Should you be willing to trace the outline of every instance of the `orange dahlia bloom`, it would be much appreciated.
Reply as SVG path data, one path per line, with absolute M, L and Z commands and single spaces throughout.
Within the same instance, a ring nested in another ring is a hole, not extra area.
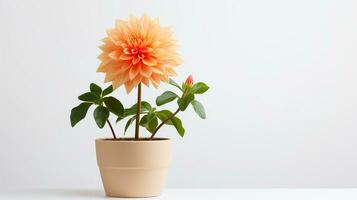
M 174 68 L 182 63 L 177 51 L 177 41 L 172 37 L 173 33 L 170 27 L 161 27 L 158 18 L 154 20 L 145 15 L 139 18 L 130 15 L 127 21 L 117 20 L 114 29 L 107 30 L 107 37 L 102 40 L 105 43 L 99 48 L 103 51 L 98 58 L 102 61 L 96 72 L 106 72 L 105 82 L 112 82 L 113 88 L 115 89 L 124 84 L 127 92 L 128 93 L 141 82 L 149 87 L 150 82 L 157 88 L 161 81 L 167 82 L 169 77 L 176 75 Z

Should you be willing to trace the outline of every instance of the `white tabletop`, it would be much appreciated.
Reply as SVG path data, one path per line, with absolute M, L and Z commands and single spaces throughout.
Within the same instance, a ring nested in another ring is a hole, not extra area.
M 230 199 L 235 200 L 357 200 L 357 189 L 166 189 L 162 195 L 162 196 L 151 198 L 146 198 L 144 199 L 163 200 L 220 200 Z M 0 193 L 0 199 L 7 199 L 11 200 L 24 199 L 30 200 L 47 199 L 61 199 L 65 200 L 86 199 L 109 199 L 101 189 L 26 189 L 22 190 L 14 190 Z

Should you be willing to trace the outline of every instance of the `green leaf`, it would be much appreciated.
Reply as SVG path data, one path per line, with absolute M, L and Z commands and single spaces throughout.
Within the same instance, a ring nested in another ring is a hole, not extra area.
M 117 120 L 116 118 L 116 123 L 117 123 L 126 117 L 128 116 L 123 116 L 125 115 L 121 116 L 118 116 Z
M 101 96 L 94 94 L 96 93 L 89 92 L 87 92 L 83 94 L 78 97 L 79 100 L 90 102 L 93 102 L 101 98 L 99 97 Z
M 109 112 L 108 109 L 102 106 L 98 106 L 94 111 L 94 118 L 99 128 L 103 128 L 109 116 Z
M 116 119 L 116 123 L 117 123 L 123 119 L 127 117 L 132 115 L 136 115 L 136 110 L 137 108 L 135 103 L 133 106 L 127 109 L 124 109 L 124 112 L 122 116 L 118 116 L 117 121 Z M 141 114 L 147 113 L 148 112 L 153 109 L 152 108 L 151 105 L 147 102 L 146 101 L 142 101 L 141 104 Z
M 147 102 L 146 101 L 142 101 L 141 104 L 141 110 L 144 111 L 150 111 L 152 109 L 151 105 Z M 128 109 L 132 109 L 136 111 L 137 107 L 137 104 L 134 105 L 130 108 Z
M 146 129 L 151 133 L 154 133 L 158 124 L 158 120 L 156 116 L 154 116 L 149 122 L 147 126 L 146 125 Z
M 152 109 L 151 105 L 147 102 L 146 101 L 142 101 L 141 104 L 141 111 L 142 113 L 150 111 Z M 125 109 L 124 114 L 125 115 L 127 116 L 136 114 L 137 109 L 137 105 L 135 103 L 133 106 L 128 109 Z
M 171 120 L 174 126 L 181 137 L 183 137 L 185 132 L 185 129 L 183 128 L 181 120 L 177 117 L 173 117 Z
M 154 117 L 155 117 L 155 113 L 149 113 L 145 115 L 141 118 L 141 119 L 139 123 L 140 125 L 145 127 L 150 120 Z
M 195 111 L 200 118 L 205 119 L 206 117 L 205 109 L 204 109 L 203 105 L 199 102 L 195 100 L 194 99 L 191 103 L 191 104 L 193 107 Z
M 92 104 L 93 103 L 82 103 L 76 107 L 74 107 L 71 111 L 70 118 L 72 128 L 73 127 L 81 120 L 85 117 L 89 108 Z
M 124 108 L 121 102 L 117 99 L 111 96 L 110 97 L 106 97 L 104 98 L 104 102 L 109 111 L 113 113 L 118 116 L 122 116 L 124 113 Z
M 124 134 L 124 136 L 126 132 L 129 127 L 132 123 L 134 120 L 135 122 L 136 116 L 134 116 L 128 120 L 125 126 Z
M 170 84 L 176 87 L 182 91 L 182 89 L 174 80 L 170 78 L 169 80 L 169 84 Z
M 136 109 L 128 108 L 130 109 L 126 109 L 125 108 L 124 113 L 122 117 L 123 118 L 125 118 L 132 115 L 136 115 Z M 143 110 L 142 113 L 140 114 L 143 114 Z
M 109 86 L 103 90 L 102 95 L 103 96 L 105 96 L 113 92 L 113 86 L 111 85 Z
M 168 120 L 164 123 L 168 125 L 173 125 L 180 135 L 182 137 L 184 136 L 185 130 L 182 125 L 182 124 L 181 120 L 177 117 L 174 117 L 169 120 Z M 171 117 L 173 113 L 171 111 L 167 110 L 163 110 L 155 112 L 157 117 L 162 121 L 164 121 L 170 117 Z
M 153 108 L 152 107 L 148 102 L 144 101 L 142 101 L 141 104 L 141 109 L 145 111 L 149 111 Z
M 163 110 L 155 112 L 157 117 L 162 121 L 164 121 L 172 115 L 172 112 L 168 110 Z M 165 122 L 166 123 L 164 124 L 173 125 L 172 121 L 170 120 L 169 120 Z
M 178 95 L 170 91 L 167 91 L 165 92 L 161 95 L 156 98 L 156 105 L 159 106 L 163 105 L 172 101 L 176 99 L 177 97 L 178 99 Z
M 192 92 L 190 93 L 197 94 L 201 94 L 207 91 L 209 88 L 206 84 L 202 82 L 197 82 L 199 83 L 195 83 L 192 87 L 190 91 Z
M 148 115 L 144 115 L 141 119 L 139 123 L 141 126 L 145 126 L 147 124 L 148 120 Z
M 103 105 L 104 99 L 105 98 L 101 98 L 99 99 L 94 101 L 95 104 L 99 105 Z
M 155 130 L 158 124 L 158 120 L 155 114 L 156 113 L 149 113 L 151 114 L 144 115 L 140 121 L 140 125 L 144 127 L 151 133 L 153 133 Z
M 90 91 L 98 96 L 100 96 L 102 91 L 102 90 L 99 86 L 94 83 L 91 83 L 90 86 Z
M 181 111 L 184 111 L 191 102 L 193 99 L 194 101 L 194 95 L 192 93 L 188 93 L 188 94 L 181 98 L 179 98 L 177 102 Z

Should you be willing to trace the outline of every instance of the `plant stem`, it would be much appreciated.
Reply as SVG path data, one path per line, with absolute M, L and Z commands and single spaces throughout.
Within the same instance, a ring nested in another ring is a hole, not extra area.
M 107 120 L 107 122 L 110 128 L 114 139 L 116 140 L 117 139 L 113 128 L 109 120 Z
M 163 121 L 161 123 L 155 130 L 153 134 L 151 135 L 150 140 L 152 140 L 157 132 L 164 124 L 175 116 L 180 110 L 180 108 L 178 108 L 172 115 Z
M 137 111 L 136 116 L 135 133 L 135 140 L 139 140 L 139 123 L 140 119 L 141 107 L 141 83 L 138 84 L 137 101 Z

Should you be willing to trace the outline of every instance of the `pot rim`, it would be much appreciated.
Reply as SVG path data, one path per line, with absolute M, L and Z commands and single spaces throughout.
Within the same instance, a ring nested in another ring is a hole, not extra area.
M 115 140 L 112 138 L 100 138 L 96 139 L 97 142 L 114 143 L 144 143 L 161 142 L 169 142 L 172 140 L 169 138 L 161 137 L 155 138 L 151 140 L 150 141 L 148 137 L 140 138 L 140 140 L 132 140 L 131 139 L 135 139 L 131 137 L 130 138 L 120 138 Z M 144 139 L 146 140 L 141 140 Z

